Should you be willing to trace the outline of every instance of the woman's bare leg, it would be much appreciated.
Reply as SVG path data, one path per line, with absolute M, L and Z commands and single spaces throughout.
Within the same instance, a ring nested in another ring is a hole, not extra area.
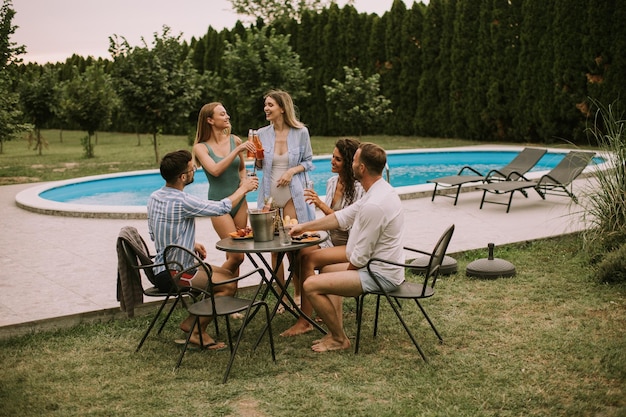
M 220 239 L 228 237 L 230 233 L 235 231 L 239 228 L 245 228 L 247 224 L 247 202 L 244 201 L 233 219 L 230 214 L 216 217 L 211 217 L 211 221 L 214 228 Z M 235 276 L 239 276 L 239 267 L 244 260 L 244 255 L 239 253 L 234 253 L 226 252 L 226 260 L 222 267 L 228 269 Z
M 315 269 L 329 268 L 329 265 L 340 264 L 339 270 L 345 270 L 348 266 L 344 264 L 347 262 L 346 251 L 345 245 L 336 247 L 322 248 L 305 253 L 300 257 L 301 267 L 301 272 L 304 282 L 310 277 L 315 275 Z M 281 336 L 293 336 L 306 333 L 313 330 L 313 326 L 301 315 L 294 325 L 281 334 Z M 301 310 L 306 316 L 311 317 L 313 309 L 305 291 L 303 289 L 302 305 Z

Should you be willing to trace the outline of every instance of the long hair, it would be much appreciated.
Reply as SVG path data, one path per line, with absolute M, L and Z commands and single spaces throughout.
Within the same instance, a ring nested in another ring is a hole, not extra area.
M 285 123 L 292 128 L 300 128 L 304 127 L 304 124 L 298 120 L 296 113 L 295 106 L 291 97 L 286 91 L 278 90 L 272 90 L 265 94 L 265 98 L 270 97 L 275 100 L 279 107 L 284 110 L 283 118 Z
M 335 145 L 343 159 L 343 168 L 339 174 L 339 181 L 344 185 L 344 193 L 346 200 L 346 204 L 349 205 L 353 203 L 355 194 L 355 180 L 352 166 L 354 155 L 360 144 L 359 140 L 348 138 L 338 139 Z
M 200 110 L 198 117 L 197 127 L 195 140 L 193 145 L 195 146 L 196 144 L 206 142 L 210 140 L 212 135 L 212 126 L 208 123 L 207 118 L 213 118 L 214 111 L 217 106 L 224 105 L 219 102 L 210 102 L 212 103 L 205 104 Z M 197 165 L 196 157 L 195 156 L 195 152 L 193 152 L 194 165 Z M 228 134 L 229 132 L 225 132 Z

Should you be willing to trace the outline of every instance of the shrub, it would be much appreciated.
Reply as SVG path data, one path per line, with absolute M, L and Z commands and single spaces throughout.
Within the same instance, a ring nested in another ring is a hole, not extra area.
M 617 249 L 626 241 L 626 134 L 625 130 L 626 122 L 618 113 L 616 106 L 612 105 L 605 107 L 596 101 L 592 101 L 597 108 L 593 129 L 589 129 L 592 138 L 604 153 L 603 157 L 607 158 L 608 169 L 598 170 L 594 173 L 597 183 L 587 193 L 584 205 L 584 218 L 588 226 L 585 235 L 585 245 L 592 258 Z
M 623 244 L 619 249 L 608 253 L 598 265 L 596 269 L 596 273 L 599 280 L 604 283 L 626 283 L 626 244 Z

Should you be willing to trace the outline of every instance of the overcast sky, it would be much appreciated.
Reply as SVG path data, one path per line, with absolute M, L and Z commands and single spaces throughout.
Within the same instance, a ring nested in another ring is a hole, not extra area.
M 230 0 L 42 0 L 13 0 L 12 4 L 16 14 L 12 22 L 18 28 L 10 40 L 20 45 L 26 45 L 27 53 L 21 56 L 25 62 L 63 62 L 74 53 L 83 56 L 110 58 L 108 51 L 109 37 L 114 34 L 125 37 L 133 47 L 140 44 L 141 36 L 150 44 L 154 33 L 161 33 L 163 25 L 170 26 L 172 35 L 183 34 L 183 38 L 187 40 L 204 36 L 209 26 L 217 30 L 232 28 L 238 19 L 245 21 L 246 17 L 236 15 L 232 10 Z M 353 5 L 360 12 L 383 14 L 391 8 L 393 0 L 356 0 Z M 413 4 L 412 0 L 403 0 L 408 7 Z M 342 6 L 347 2 L 339 0 L 338 4 Z

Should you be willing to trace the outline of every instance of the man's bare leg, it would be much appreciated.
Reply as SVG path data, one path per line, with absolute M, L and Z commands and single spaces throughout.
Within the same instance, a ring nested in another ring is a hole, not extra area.
M 323 319 L 329 330 L 329 334 L 312 346 L 312 349 L 317 352 L 348 349 L 350 346 L 350 342 L 343 329 L 343 320 L 339 316 L 341 311 L 337 307 L 338 299 L 332 295 L 355 297 L 362 293 L 362 289 L 358 271 L 354 270 L 345 270 L 341 271 L 328 272 L 317 275 L 306 280 L 304 284 L 305 292 L 308 296 L 313 307 L 319 316 Z
M 189 315 L 179 326 L 185 333 L 192 331 L 189 341 L 194 344 L 201 345 L 210 349 L 220 349 L 226 346 L 223 342 L 217 342 L 208 334 L 206 330 L 213 318 L 209 316 L 199 318 L 198 325 L 192 330 L 191 328 L 196 316 Z M 232 277 L 231 271 L 221 267 L 212 266 L 213 272 L 212 282 L 217 283 L 226 280 Z M 237 289 L 236 283 L 215 287 L 214 293 L 216 297 L 221 296 L 230 296 L 234 295 Z M 208 282 L 208 278 L 203 270 L 199 270 L 197 275 L 192 280 L 192 285 L 197 288 L 206 289 Z M 202 331 L 202 344 L 200 340 L 200 334 Z

